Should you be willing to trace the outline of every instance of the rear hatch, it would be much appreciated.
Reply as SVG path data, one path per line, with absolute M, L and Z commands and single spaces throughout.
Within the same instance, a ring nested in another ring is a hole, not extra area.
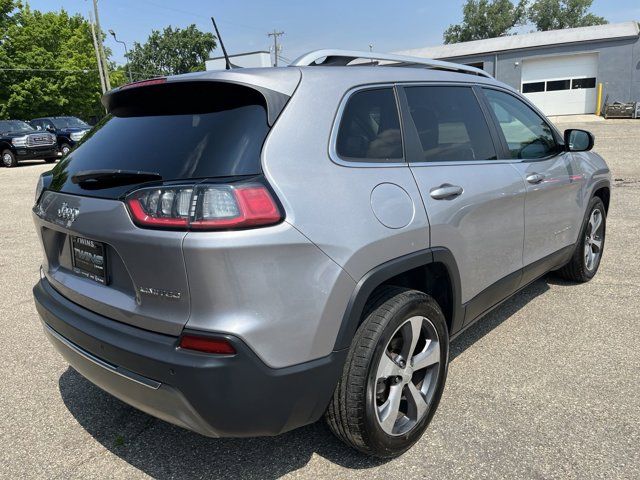
M 209 80 L 172 82 L 157 81 L 126 88 L 109 94 L 105 101 L 111 113 L 85 136 L 77 148 L 41 179 L 45 188 L 34 208 L 34 219 L 44 252 L 43 272 L 53 287 L 73 302 L 101 315 L 145 329 L 177 336 L 188 320 L 190 311 L 189 288 L 181 244 L 187 232 L 182 230 L 140 228 L 134 224 L 124 201 L 127 195 L 141 188 L 203 182 L 213 179 L 243 179 L 261 176 L 260 158 L 262 146 L 274 118 L 269 98 L 277 99 L 281 109 L 286 102 L 281 94 L 239 84 Z

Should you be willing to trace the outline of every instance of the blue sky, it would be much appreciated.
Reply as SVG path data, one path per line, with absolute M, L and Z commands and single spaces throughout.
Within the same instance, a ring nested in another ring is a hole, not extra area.
M 144 42 L 151 30 L 170 25 L 182 27 L 194 23 L 202 30 L 211 30 L 210 16 L 215 15 L 229 54 L 268 49 L 271 44 L 266 32 L 276 29 L 286 32 L 281 38 L 283 47 L 282 55 L 291 59 L 306 51 L 318 48 L 342 48 L 368 50 L 369 44 L 373 44 L 375 50 L 382 52 L 442 44 L 442 33 L 447 25 L 461 21 L 463 0 L 396 0 L 392 2 L 376 0 L 328 0 L 312 2 L 275 0 L 99 0 L 101 23 L 104 30 L 112 29 L 131 46 L 134 41 Z M 640 20 L 640 0 L 595 0 L 591 10 L 613 22 Z M 28 0 L 32 8 L 40 10 L 57 10 L 61 8 L 87 16 L 92 0 Z M 122 46 L 107 38 L 107 44 L 114 52 L 114 60 L 119 63 L 124 60 Z

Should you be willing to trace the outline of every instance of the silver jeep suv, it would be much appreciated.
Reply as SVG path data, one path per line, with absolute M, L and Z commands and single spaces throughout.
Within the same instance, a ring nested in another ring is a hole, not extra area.
M 580 283 L 595 275 L 602 256 L 611 177 L 603 158 L 591 152 L 594 136 L 578 129 L 560 133 L 526 98 L 475 67 L 400 56 L 325 50 L 303 55 L 289 67 L 194 73 L 125 85 L 106 94 L 103 102 L 109 113 L 63 161 L 40 178 L 32 216 L 45 253 L 39 282 L 34 288 L 35 302 L 49 340 L 75 370 L 112 395 L 158 418 L 212 437 L 275 435 L 324 418 L 341 440 L 367 454 L 388 458 L 403 453 L 420 438 L 434 414 L 446 382 L 450 340 L 509 296 L 551 270 Z

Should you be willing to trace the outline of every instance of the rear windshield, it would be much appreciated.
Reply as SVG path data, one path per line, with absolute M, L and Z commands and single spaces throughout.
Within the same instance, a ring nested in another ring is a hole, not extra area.
M 166 181 L 260 174 L 260 155 L 263 143 L 269 131 L 265 101 L 260 93 L 248 87 L 211 82 L 198 82 L 135 88 L 122 92 L 119 99 L 111 99 L 110 106 L 112 113 L 87 134 L 78 147 L 54 169 L 53 189 L 70 193 L 109 198 L 115 198 L 132 189 L 132 185 L 96 189 L 94 185 L 89 189 L 72 181 L 72 176 L 80 171 L 113 169 L 141 171 L 159 174 Z

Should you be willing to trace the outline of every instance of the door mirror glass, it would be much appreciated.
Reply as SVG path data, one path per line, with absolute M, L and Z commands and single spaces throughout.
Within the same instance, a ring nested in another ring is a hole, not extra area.
M 594 136 L 588 131 L 576 129 L 569 129 L 564 132 L 565 144 L 566 151 L 579 152 L 588 151 L 592 149 L 594 144 Z

